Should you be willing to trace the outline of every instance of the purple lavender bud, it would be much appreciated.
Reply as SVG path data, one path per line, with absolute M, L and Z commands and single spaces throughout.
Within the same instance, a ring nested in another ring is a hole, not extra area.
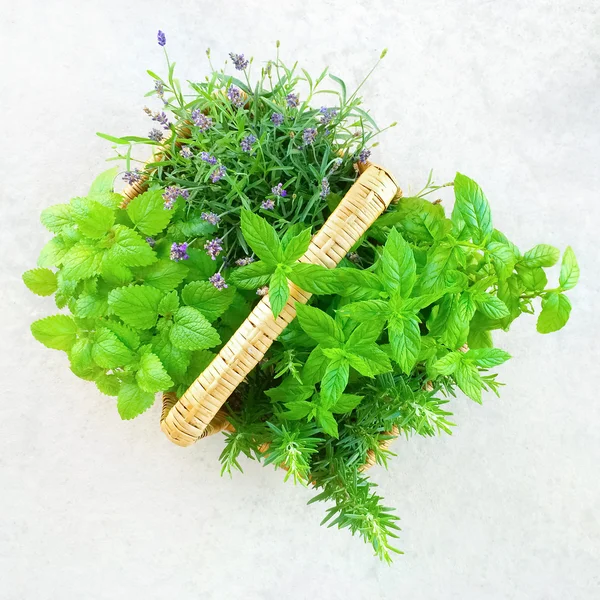
M 203 132 L 207 131 L 211 127 L 213 123 L 212 118 L 205 115 L 202 111 L 198 109 L 194 109 L 191 114 L 191 117 L 195 125 Z
M 163 133 L 162 131 L 155 128 L 154 128 L 148 133 L 148 138 L 156 142 L 160 142 L 163 138 Z
M 183 146 L 180 151 L 179 153 L 182 157 L 187 159 L 192 157 L 193 155 L 192 151 L 191 150 L 188 146 Z
M 152 117 L 152 120 L 158 122 L 163 125 L 164 130 L 165 129 L 169 129 L 170 126 L 167 115 L 163 112 L 155 112 Z
M 209 280 L 216 289 L 221 290 L 227 288 L 228 288 L 228 286 L 223 277 L 220 273 L 215 274 L 209 278 Z
M 282 125 L 284 121 L 284 115 L 280 113 L 273 113 L 270 119 L 272 122 L 276 127 Z
M 223 249 L 222 244 L 222 238 L 215 238 L 212 240 L 210 240 L 205 243 L 204 248 L 212 260 L 216 260 L 217 257 Z
M 184 189 L 179 186 L 167 186 L 162 196 L 164 203 L 164 209 L 172 209 L 176 201 L 179 197 L 183 197 L 185 200 L 189 199 L 189 191 Z
M 334 117 L 337 116 L 337 110 L 334 108 L 329 108 L 322 106 L 320 112 L 322 115 L 321 120 L 321 124 L 325 125 L 329 124 Z M 328 131 L 325 133 L 329 133 Z
M 122 179 L 129 184 L 132 185 L 141 181 L 142 177 L 142 172 L 136 168 L 131 171 L 126 171 L 123 176 Z
M 213 225 L 217 225 L 218 224 L 220 220 L 220 216 L 213 212 L 202 212 L 201 215 L 201 219 Z
M 265 210 L 271 210 L 273 209 L 275 205 L 274 200 L 270 199 L 266 199 L 261 203 L 261 207 Z
M 252 145 L 257 141 L 257 137 L 252 134 L 251 134 L 244 138 L 243 138 L 240 144 L 241 147 L 244 152 L 250 153 L 252 149 Z
M 237 70 L 243 70 L 248 67 L 249 61 L 245 59 L 243 54 L 230 53 L 229 55 L 234 65 Z
M 335 172 L 339 169 L 343 162 L 343 159 L 338 157 L 334 160 L 330 170 L 330 173 L 334 173 Z
M 272 194 L 278 197 L 286 197 L 287 195 L 287 191 L 283 189 L 283 185 L 281 182 L 274 186 L 271 190 Z
M 327 178 L 323 178 L 321 182 L 321 190 L 320 194 L 321 198 L 326 198 L 330 193 L 330 185 Z
M 225 176 L 226 172 L 226 168 L 221 165 L 211 173 L 210 177 L 212 182 L 215 183 L 222 179 Z
M 242 267 L 254 262 L 254 258 L 252 257 L 245 257 L 237 260 L 235 262 L 236 265 Z
M 256 294 L 260 296 L 265 296 L 267 295 L 269 291 L 269 287 L 265 285 L 257 289 Z
M 227 94 L 228 98 L 232 104 L 238 108 L 242 107 L 245 103 L 244 97 L 240 89 L 234 85 L 229 86 Z
M 315 139 L 317 134 L 317 130 L 314 128 L 308 128 L 304 130 L 303 135 L 303 139 L 304 145 L 309 145 L 313 143 Z
M 164 33 L 160 30 L 158 30 L 157 37 L 157 39 L 159 46 L 164 47 L 166 43 L 166 37 Z
M 358 159 L 359 157 L 359 161 L 361 164 L 365 164 L 370 156 L 371 155 L 371 151 L 369 149 L 363 148 L 360 153 Z
M 156 242 L 157 241 L 153 238 L 149 236 L 145 238 L 145 240 L 152 249 L 155 246 Z
M 181 244 L 178 244 L 174 242 L 171 247 L 170 257 L 172 261 L 178 262 L 182 260 L 186 260 L 189 259 L 189 255 L 187 253 L 188 244 L 185 242 Z
M 289 93 L 286 97 L 287 104 L 289 108 L 294 108 L 298 107 L 299 103 L 299 94 Z
M 203 151 L 200 155 L 201 160 L 209 164 L 214 165 L 218 162 L 217 161 L 216 157 L 212 156 L 210 153 Z
M 164 94 L 164 86 L 162 82 L 158 80 L 155 80 L 155 89 L 157 93 L 158 96 L 162 98 L 163 94 Z M 148 111 L 146 111 L 147 113 L 148 115 Z

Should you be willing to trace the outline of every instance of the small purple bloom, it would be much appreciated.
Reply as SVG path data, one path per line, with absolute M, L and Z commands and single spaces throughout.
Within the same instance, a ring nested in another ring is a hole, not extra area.
M 210 153 L 203 151 L 200 155 L 201 160 L 209 164 L 214 165 L 218 162 L 217 161 L 216 157 L 212 156 Z
M 227 288 L 228 288 L 228 286 L 223 277 L 220 273 L 215 274 L 209 278 L 209 280 L 216 289 L 221 290 Z
M 160 30 L 158 30 L 157 37 L 157 39 L 159 46 L 164 47 L 166 43 L 166 37 L 164 33 Z
M 202 212 L 201 215 L 201 219 L 213 225 L 217 225 L 218 224 L 220 220 L 220 216 L 213 212 Z
M 198 109 L 194 109 L 191 114 L 191 117 L 195 125 L 203 132 L 207 131 L 211 127 L 213 123 L 211 117 L 207 117 L 202 111 Z
M 162 98 L 164 94 L 164 86 L 162 82 L 158 80 L 155 80 L 155 89 L 156 91 L 158 96 Z M 149 110 L 149 108 L 147 112 L 148 114 Z
M 365 164 L 370 156 L 371 155 L 371 151 L 369 149 L 363 148 L 360 153 L 358 159 L 359 157 L 359 161 L 361 164 Z
M 274 200 L 270 199 L 266 199 L 261 203 L 261 207 L 265 210 L 271 210 L 273 209 L 275 205 Z
M 154 128 L 148 133 L 148 138 L 156 142 L 160 142 L 163 138 L 163 133 L 162 131 L 155 128 Z
M 152 120 L 158 122 L 163 125 L 164 130 L 165 129 L 169 129 L 170 124 L 169 123 L 167 115 L 163 112 L 155 112 L 154 114 L 153 112 Z
M 284 115 L 280 113 L 273 113 L 270 119 L 272 122 L 276 127 L 282 125 L 284 121 Z
M 189 147 L 190 146 L 183 146 L 180 151 L 179 153 L 182 157 L 187 159 L 192 157 L 194 155 Z
M 132 185 L 141 181 L 142 177 L 142 172 L 136 168 L 131 171 L 126 171 L 123 176 L 122 179 L 129 184 Z
M 229 55 L 234 65 L 237 70 L 243 70 L 248 67 L 249 61 L 244 58 L 244 54 L 240 54 L 230 53 Z
M 286 97 L 287 104 L 289 108 L 294 108 L 298 107 L 299 103 L 299 94 L 289 93 Z
M 187 253 L 188 244 L 185 242 L 181 244 L 178 244 L 174 242 L 171 247 L 170 257 L 172 261 L 178 262 L 182 260 L 186 260 L 189 259 L 189 255 Z
M 334 117 L 337 116 L 337 110 L 334 108 L 329 108 L 322 106 L 319 112 L 323 115 L 321 118 L 321 124 L 325 125 L 329 124 Z
M 227 94 L 228 98 L 233 105 L 239 108 L 243 106 L 245 102 L 244 97 L 241 91 L 238 87 L 234 85 L 229 86 Z
M 321 190 L 320 194 L 321 198 L 326 198 L 330 193 L 330 185 L 327 178 L 323 178 L 321 182 Z
M 145 238 L 145 240 L 152 249 L 155 246 L 156 242 L 157 241 L 153 238 L 149 236 Z
M 240 144 L 241 147 L 244 152 L 250 153 L 252 149 L 252 145 L 257 141 L 257 137 L 252 134 L 251 134 L 244 138 L 243 138 Z
M 237 260 L 235 262 L 236 265 L 242 267 L 254 262 L 254 258 L 252 257 L 245 257 Z
M 164 203 L 164 209 L 172 209 L 178 197 L 182 197 L 186 200 L 189 199 L 189 191 L 184 189 L 179 186 L 167 186 L 162 196 Z
M 267 295 L 269 291 L 269 287 L 265 285 L 257 289 L 256 294 L 260 296 L 265 296 Z
M 216 260 L 217 257 L 223 249 L 222 244 L 222 238 L 215 238 L 212 240 L 210 240 L 205 243 L 204 248 L 212 260 Z
M 283 185 L 281 182 L 274 186 L 271 190 L 272 194 L 279 197 L 286 197 L 287 195 L 287 191 L 283 189 Z
M 313 143 L 315 139 L 317 134 L 317 130 L 314 128 L 308 128 L 304 130 L 303 135 L 303 139 L 304 145 L 309 145 Z
M 339 169 L 343 162 L 343 159 L 338 157 L 333 162 L 330 170 L 330 174 L 335 172 Z
M 220 165 L 217 169 L 214 170 L 210 176 L 212 182 L 215 183 L 222 179 L 225 175 L 226 173 L 226 169 L 224 166 Z

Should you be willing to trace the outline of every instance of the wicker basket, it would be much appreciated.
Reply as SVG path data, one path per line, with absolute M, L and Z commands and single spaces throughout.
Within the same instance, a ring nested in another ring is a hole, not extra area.
M 290 282 L 290 293 L 288 301 L 278 317 L 274 319 L 268 297 L 263 297 L 240 327 L 205 370 L 179 399 L 172 393 L 164 393 L 161 420 L 161 428 L 170 440 L 179 446 L 189 446 L 199 439 L 224 430 L 233 430 L 222 407 L 233 392 L 263 357 L 271 345 L 296 315 L 295 302 L 306 303 L 311 295 Z M 307 251 L 299 261 L 334 268 L 393 200 L 401 197 L 401 191 L 393 177 L 382 167 L 369 163 L 361 166 L 361 174 L 319 231 L 313 238 Z M 125 205 L 145 188 L 144 183 L 126 187 L 123 192 Z M 385 450 L 399 431 L 386 432 L 386 438 L 379 446 Z M 375 464 L 375 453 L 370 449 L 363 470 Z

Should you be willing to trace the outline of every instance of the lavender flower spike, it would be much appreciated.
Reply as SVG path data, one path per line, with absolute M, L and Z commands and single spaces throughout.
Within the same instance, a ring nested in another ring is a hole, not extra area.
M 243 106 L 245 102 L 243 94 L 239 88 L 234 85 L 230 85 L 228 89 L 227 96 L 230 101 L 235 107 L 239 108 Z
M 265 210 L 271 210 L 274 208 L 275 204 L 273 200 L 271 199 L 265 199 L 261 204 L 261 208 Z
M 365 164 L 370 156 L 371 155 L 371 151 L 369 149 L 363 148 L 360 153 L 358 159 L 359 157 L 359 161 L 361 164 Z
M 286 197 L 287 195 L 287 191 L 283 189 L 283 185 L 281 182 L 274 186 L 271 190 L 272 194 L 279 197 Z
M 244 54 L 236 54 L 232 52 L 229 55 L 234 65 L 237 70 L 243 70 L 248 67 L 249 61 L 244 58 Z
M 298 107 L 299 103 L 299 94 L 289 93 L 286 97 L 287 104 L 289 108 L 294 108 Z
M 314 128 L 308 128 L 304 130 L 303 135 L 303 139 L 304 145 L 311 145 L 314 141 L 316 137 L 318 131 Z
M 273 113 L 270 119 L 273 124 L 277 127 L 282 125 L 284 121 L 284 115 L 280 113 Z
M 320 194 L 321 198 L 326 198 L 330 193 L 330 185 L 327 178 L 323 178 L 321 182 L 321 190 Z
M 252 257 L 246 257 L 238 259 L 235 262 L 236 265 L 242 267 L 242 266 L 246 266 L 254 262 L 254 258 Z
M 157 37 L 157 41 L 159 45 L 159 46 L 164 47 L 166 43 L 166 38 L 165 33 L 160 30 L 158 30 Z
M 211 127 L 213 123 L 212 118 L 204 115 L 202 111 L 198 109 L 194 109 L 191 114 L 191 117 L 195 125 L 203 132 L 207 131 Z
M 148 133 L 148 138 L 152 140 L 152 141 L 159 142 L 163 139 L 163 133 L 162 131 L 155 128 L 154 128 Z
M 194 155 L 189 147 L 190 146 L 183 146 L 180 151 L 179 153 L 182 157 L 187 159 L 192 157 Z
M 243 138 L 240 144 L 241 147 L 244 152 L 250 153 L 252 149 L 252 145 L 257 141 L 257 137 L 251 134 L 244 138 Z
M 226 169 L 225 167 L 221 165 L 221 166 L 214 170 L 210 176 L 212 182 L 215 183 L 219 181 L 224 177 L 226 173 Z
M 169 210 L 172 209 L 178 197 L 182 196 L 185 200 L 189 199 L 189 191 L 184 189 L 179 186 L 167 186 L 162 196 L 164 203 L 164 208 Z
M 182 260 L 186 260 L 189 259 L 189 255 L 187 253 L 188 244 L 185 242 L 181 244 L 178 244 L 174 242 L 171 247 L 170 257 L 172 261 L 178 262 Z
M 202 212 L 201 215 L 201 219 L 213 225 L 217 225 L 218 224 L 220 220 L 220 216 L 213 212 Z
M 214 165 L 218 162 L 217 161 L 216 157 L 212 156 L 209 152 L 203 151 L 200 155 L 201 160 L 209 164 Z
M 217 257 L 223 249 L 222 244 L 222 238 L 215 238 L 212 240 L 210 240 L 205 243 L 204 248 L 212 260 L 216 260 Z
M 142 178 L 142 172 L 136 168 L 131 171 L 126 171 L 122 178 L 125 182 L 131 185 L 140 182 Z
M 209 278 L 209 282 L 217 289 L 220 290 L 227 288 L 228 288 L 228 286 L 223 277 L 220 273 L 215 274 Z

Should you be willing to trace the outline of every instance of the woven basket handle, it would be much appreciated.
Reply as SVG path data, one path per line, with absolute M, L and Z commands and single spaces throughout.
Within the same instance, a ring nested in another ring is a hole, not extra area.
M 227 428 L 226 414 L 220 410 L 231 394 L 263 357 L 273 342 L 296 316 L 295 302 L 306 303 L 311 295 L 290 282 L 290 296 L 279 316 L 274 319 L 268 297 L 263 297 L 237 331 L 205 370 L 177 402 L 170 393 L 166 398 L 161 418 L 161 428 L 170 440 L 181 446 L 189 446 L 201 438 Z M 369 164 L 313 239 L 307 251 L 300 261 L 334 268 L 387 207 L 401 192 L 392 176 L 379 166 Z

